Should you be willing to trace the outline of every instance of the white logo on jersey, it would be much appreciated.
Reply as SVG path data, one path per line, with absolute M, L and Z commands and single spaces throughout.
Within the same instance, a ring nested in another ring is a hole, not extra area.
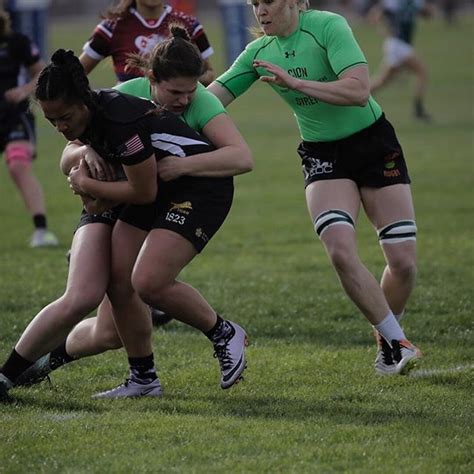
M 197 145 L 208 145 L 206 142 L 197 140 L 182 136 L 178 136 L 165 133 L 155 133 L 150 136 L 153 147 L 162 150 L 170 153 L 168 154 L 182 157 L 186 156 L 186 154 L 182 147 L 184 146 Z
M 135 38 L 135 45 L 141 55 L 147 54 L 151 53 L 151 52 L 155 45 L 165 40 L 166 38 L 160 35 L 156 34 L 152 34 L 148 36 L 141 35 Z

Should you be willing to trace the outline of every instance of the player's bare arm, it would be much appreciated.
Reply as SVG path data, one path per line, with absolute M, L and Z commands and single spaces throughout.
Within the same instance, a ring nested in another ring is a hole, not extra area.
M 166 157 L 158 162 L 158 171 L 162 179 L 166 181 L 172 180 L 184 175 L 207 177 L 222 177 L 239 175 L 251 171 L 253 167 L 252 153 L 235 125 L 227 114 L 219 114 L 208 122 L 203 130 L 204 135 L 210 140 L 217 149 L 213 151 L 189 156 L 183 158 L 172 156 Z
M 370 96 L 370 85 L 368 67 L 364 65 L 357 66 L 341 74 L 338 80 L 330 82 L 323 82 L 299 79 L 291 76 L 280 67 L 265 61 L 258 60 L 254 62 L 254 67 L 261 67 L 266 69 L 272 76 L 261 76 L 260 81 L 272 83 L 298 91 L 322 101 L 335 105 L 350 106 L 356 105 L 365 106 Z

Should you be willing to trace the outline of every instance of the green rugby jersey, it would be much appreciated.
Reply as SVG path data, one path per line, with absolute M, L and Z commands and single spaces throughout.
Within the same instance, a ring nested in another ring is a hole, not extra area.
M 342 16 L 329 12 L 312 10 L 300 13 L 299 26 L 289 37 L 263 36 L 250 43 L 229 69 L 217 79 L 218 83 L 225 88 L 235 97 L 241 96 L 260 76 L 271 75 L 263 68 L 253 68 L 253 62 L 256 58 L 278 65 L 291 75 L 300 79 L 327 82 L 338 80 L 339 75 L 351 68 L 367 62 L 347 22 Z M 269 84 L 293 110 L 300 130 L 301 137 L 306 141 L 331 141 L 347 137 L 373 124 L 382 115 L 382 109 L 371 96 L 366 106 L 341 106 L 325 103 L 300 92 Z
M 200 83 L 198 83 L 197 89 L 193 99 L 186 109 L 180 117 L 188 126 L 201 133 L 206 124 L 214 117 L 222 113 L 226 113 L 225 109 L 219 100 Z M 124 93 L 152 100 L 151 94 L 150 83 L 148 79 L 143 77 L 130 80 L 115 86 L 114 88 Z

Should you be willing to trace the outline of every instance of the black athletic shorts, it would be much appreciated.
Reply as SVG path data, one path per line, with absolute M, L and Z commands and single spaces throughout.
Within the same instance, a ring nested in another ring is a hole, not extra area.
M 9 142 L 20 140 L 25 140 L 34 145 L 36 141 L 35 120 L 33 114 L 29 111 L 22 112 L 14 110 L 6 115 L 0 117 L 0 153 L 4 151 Z
M 113 227 L 118 219 L 125 205 L 119 205 L 115 207 L 100 214 L 88 214 L 83 208 L 80 218 L 80 220 L 76 228 L 76 230 L 88 224 L 95 223 L 100 223 L 109 225 Z
M 392 126 L 383 114 L 374 124 L 346 138 L 329 142 L 301 142 L 297 150 L 302 160 L 302 170 L 306 187 L 314 181 L 337 179 L 349 179 L 353 181 L 360 187 L 371 187 L 378 188 L 400 183 L 409 184 L 410 180 L 402 149 Z
M 170 230 L 180 235 L 193 244 L 197 251 L 201 252 L 206 245 L 223 223 L 230 210 L 233 198 L 233 178 L 202 178 L 185 177 L 166 183 L 160 183 L 156 202 L 148 205 L 127 205 L 120 214 L 119 219 L 131 225 L 146 231 L 159 228 Z

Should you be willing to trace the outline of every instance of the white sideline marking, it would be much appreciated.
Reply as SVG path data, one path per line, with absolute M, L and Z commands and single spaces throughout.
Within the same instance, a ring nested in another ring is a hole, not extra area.
M 468 365 L 463 365 L 455 367 L 440 369 L 426 369 L 418 370 L 414 371 L 409 374 L 412 377 L 427 377 L 441 375 L 447 375 L 455 373 L 460 372 L 466 371 L 474 369 L 474 364 L 466 364 Z

